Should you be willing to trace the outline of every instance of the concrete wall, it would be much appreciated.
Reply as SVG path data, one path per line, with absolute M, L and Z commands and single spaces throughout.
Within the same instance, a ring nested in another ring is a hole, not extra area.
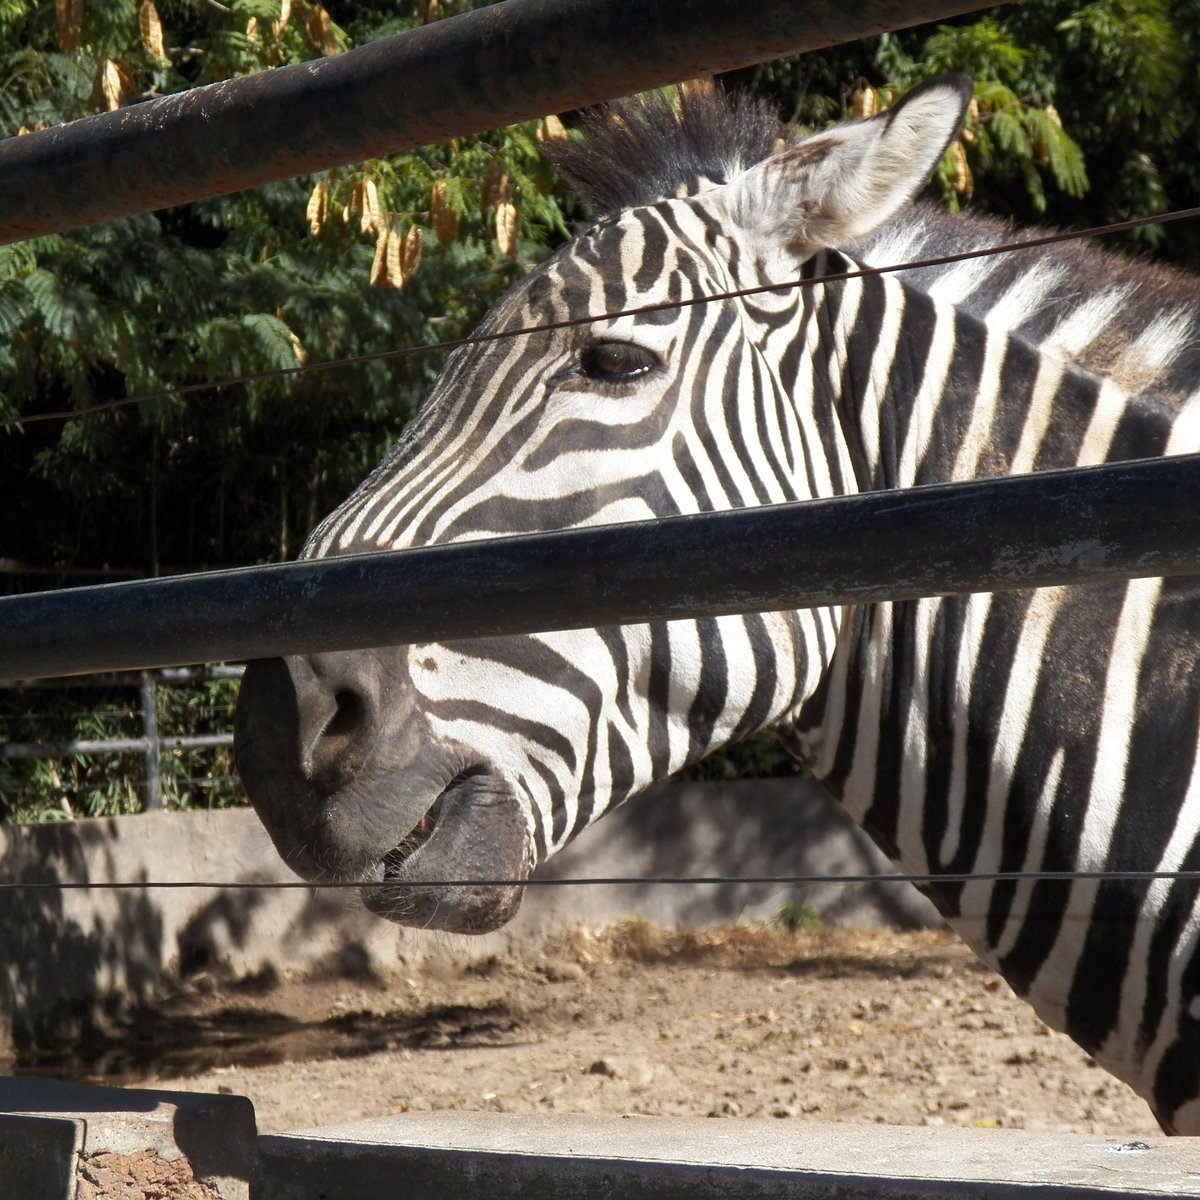
M 408 1200 L 485 1196 L 492 1200 L 848 1200 L 1144 1200 L 1197 1195 L 1200 1150 L 1193 1138 L 1125 1142 L 1092 1136 L 1035 1134 L 1021 1131 L 845 1125 L 836 1123 L 682 1118 L 600 1118 L 562 1114 L 532 1116 L 490 1113 L 436 1112 L 364 1121 L 354 1125 L 259 1137 L 258 1200 L 366 1200 L 402 1195 Z
M 784 885 L 642 885 L 528 888 L 521 913 L 504 931 L 481 938 L 430 935 L 385 924 L 358 908 L 353 891 L 210 888 L 106 890 L 14 889 L 0 895 L 0 1052 L 7 1037 L 24 1046 L 59 1038 L 151 993 L 165 979 L 206 969 L 243 977 L 265 971 L 381 972 L 431 956 L 466 958 L 496 953 L 514 942 L 582 922 L 599 923 L 640 915 L 659 923 L 697 925 L 748 917 L 770 918 L 794 892 Z M 819 874 L 886 872 L 888 863 L 816 784 L 799 779 L 676 786 L 651 793 L 600 821 L 540 872 L 548 877 Z M 0 827 L 0 880 L 33 883 L 136 881 L 294 882 L 252 812 L 156 814 L 48 826 Z M 887 923 L 908 926 L 938 923 L 931 907 L 908 884 L 879 884 L 807 888 L 802 899 L 832 920 L 865 925 Z
M 490 1200 L 878 1200 L 1150 1200 L 1198 1195 L 1200 1141 L 1186 1138 L 1139 1140 L 974 1129 L 844 1125 L 830 1122 L 603 1117 L 453 1112 L 411 1113 L 335 1127 L 257 1136 L 252 1105 L 242 1097 L 94 1087 L 20 1078 L 0 1080 L 0 1200 L 142 1200 L 166 1196 L 213 1200 L 444 1200 L 448 1197 L 486 1197 Z

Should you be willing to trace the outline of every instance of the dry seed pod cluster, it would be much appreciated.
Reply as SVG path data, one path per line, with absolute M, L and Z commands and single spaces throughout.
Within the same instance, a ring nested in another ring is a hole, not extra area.
M 1049 144 L 1043 138 L 1034 138 L 1033 145 L 1035 155 L 1039 165 L 1045 166 L 1049 163 L 1050 157 Z M 1043 111 L 1049 124 L 1053 127 L 1058 129 L 1062 128 L 1061 118 L 1056 108 L 1052 105 L 1047 105 Z
M 519 239 L 519 209 L 510 201 L 503 201 L 496 205 L 496 240 L 501 251 L 506 257 L 516 260 Z
M 508 172 L 498 160 L 494 160 L 487 168 L 483 184 L 482 197 L 484 209 L 493 208 L 495 212 L 495 233 L 498 246 L 502 253 L 511 259 L 516 259 L 519 238 L 518 234 L 520 219 L 519 209 L 512 201 L 512 183 Z
M 955 140 L 949 148 L 952 169 L 951 180 L 951 185 L 954 192 L 969 200 L 973 190 L 973 176 L 968 162 L 963 144 L 960 140 Z
M 559 117 L 555 115 L 549 115 L 539 122 L 536 134 L 537 140 L 543 142 L 566 140 L 568 135 L 565 127 Z
M 59 50 L 65 54 L 70 54 L 77 50 L 80 44 L 83 22 L 84 0 L 56 0 L 55 4 Z
M 415 274 L 421 262 L 423 235 L 419 226 L 412 226 L 403 234 L 394 227 L 382 229 L 378 235 L 370 279 L 371 286 L 399 289 Z
M 289 329 L 287 335 L 293 353 L 296 360 L 299 365 L 304 365 L 307 359 L 307 354 L 299 337 L 295 332 Z
M 167 59 L 161 22 L 154 0 L 144 0 L 139 9 L 139 29 L 143 47 L 155 60 L 162 61 Z
M 440 244 L 448 244 L 456 238 L 458 230 L 458 221 L 449 203 L 445 180 L 435 180 L 431 185 L 429 202 L 430 216 L 434 231 Z
M 978 101 L 973 97 L 969 103 L 964 119 L 964 123 L 960 138 L 967 145 L 974 144 L 977 139 L 976 129 L 980 121 L 980 113 Z
M 113 111 L 121 107 L 124 96 L 136 90 L 136 84 L 128 69 L 121 63 L 113 59 L 103 58 L 98 67 L 93 93 L 96 103 L 108 111 Z
M 511 200 L 512 187 L 510 177 L 502 162 L 494 160 L 489 163 L 485 172 L 482 189 L 482 203 L 485 210 Z
M 413 225 L 408 229 L 402 244 L 401 262 L 404 280 L 411 278 L 421 264 L 423 245 L 423 233 L 419 226 Z
M 319 180 L 315 186 L 309 198 L 306 211 L 306 216 L 311 236 L 318 236 L 328 216 L 329 194 L 327 185 L 324 180 Z
M 701 77 L 681 82 L 676 86 L 672 104 L 673 110 L 678 117 L 681 113 L 683 100 L 687 98 L 698 98 L 712 95 L 715 91 L 715 83 L 711 77 Z
M 352 207 L 360 213 L 360 231 L 365 234 L 376 232 L 385 226 L 384 214 L 379 201 L 377 187 L 373 180 L 363 177 L 356 184 Z
M 340 52 L 329 15 L 322 4 L 309 1 L 304 10 L 305 33 L 311 45 L 324 56 L 334 56 Z
M 281 0 L 280 7 L 280 15 L 277 21 L 273 23 L 272 30 L 276 41 L 281 40 L 290 20 L 292 4 L 290 0 Z
M 875 115 L 879 110 L 878 96 L 874 88 L 864 87 L 853 92 L 851 96 L 851 106 L 854 117 L 858 119 L 866 119 Z

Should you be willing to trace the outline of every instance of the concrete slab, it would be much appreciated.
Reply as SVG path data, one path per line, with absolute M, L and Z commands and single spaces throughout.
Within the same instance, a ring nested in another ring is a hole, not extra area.
M 194 1200 L 248 1200 L 256 1162 L 256 1124 L 252 1105 L 245 1097 L 126 1088 L 93 1087 L 37 1078 L 0 1078 L 0 1200 L 87 1200 L 102 1195 L 141 1196 L 176 1195 Z
M 75 1200 L 75 1184 L 85 1131 L 83 1120 L 64 1117 L 46 1117 L 0 1114 L 0 1200 Z
M 416 1114 L 260 1138 L 260 1200 L 442 1200 L 446 1198 L 614 1200 L 775 1200 L 901 1200 L 996 1200 L 1007 1195 L 1029 1200 L 1127 1200 L 1200 1195 L 1200 1139 L 1158 1139 L 1147 1143 L 1007 1131 L 693 1119 L 553 1117 L 441 1112 Z

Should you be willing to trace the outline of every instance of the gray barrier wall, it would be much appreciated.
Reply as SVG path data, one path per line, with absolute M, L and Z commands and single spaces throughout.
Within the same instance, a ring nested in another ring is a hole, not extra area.
M 266 971 L 379 972 L 431 957 L 478 958 L 577 923 L 601 923 L 639 915 L 662 924 L 702 925 L 741 918 L 770 919 L 798 892 L 783 885 L 646 885 L 528 888 L 520 916 L 503 931 L 483 938 L 434 935 L 387 925 L 358 907 L 353 890 L 254 889 L 10 890 L 0 891 L 0 1040 L 28 1046 L 69 1035 L 151 993 L 162 982 L 204 970 L 240 977 Z M 543 875 L 562 879 L 588 876 L 846 874 L 887 871 L 887 862 L 816 783 L 797 779 L 684 785 L 660 789 L 607 816 L 543 869 Z M 294 881 L 250 810 L 158 813 L 56 825 L 0 827 L 0 881 Z M 936 925 L 934 910 L 907 883 L 825 886 L 803 889 L 800 898 L 831 921 L 862 925 Z

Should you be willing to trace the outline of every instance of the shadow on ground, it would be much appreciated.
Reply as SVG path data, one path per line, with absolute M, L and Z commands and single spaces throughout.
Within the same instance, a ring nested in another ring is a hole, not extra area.
M 136 1010 L 104 1032 L 93 1028 L 76 1043 L 53 1050 L 31 1049 L 18 1054 L 16 1072 L 104 1083 L 127 1083 L 153 1076 L 192 1075 L 224 1066 L 255 1067 L 278 1063 L 354 1057 L 401 1049 L 450 1049 L 521 1044 L 523 1016 L 503 1003 L 437 1006 L 411 1011 L 351 1011 L 311 1020 L 251 1004 L 232 1003 L 228 990 L 219 1004 L 197 1004 L 194 995 Z

